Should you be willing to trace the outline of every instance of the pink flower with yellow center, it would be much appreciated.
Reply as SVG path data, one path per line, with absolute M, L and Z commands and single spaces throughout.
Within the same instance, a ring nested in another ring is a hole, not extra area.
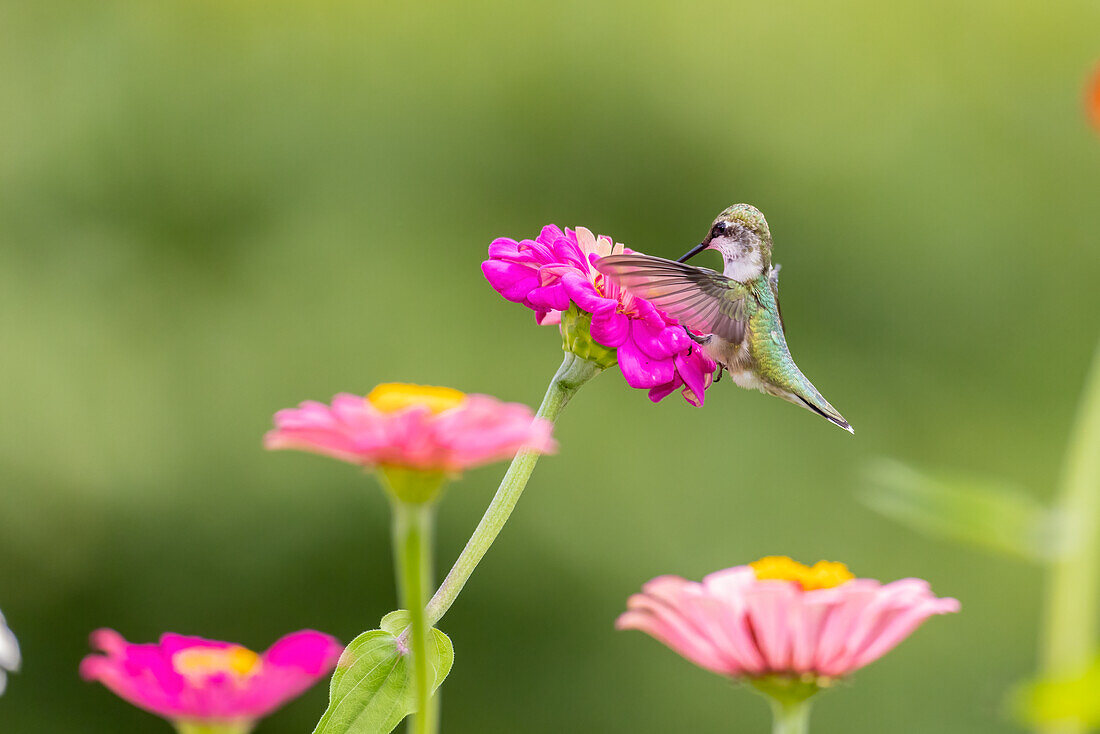
M 628 293 L 597 271 L 593 265 L 601 256 L 633 252 L 605 236 L 596 237 L 585 228 L 563 230 L 548 224 L 534 241 L 499 238 L 489 246 L 489 259 L 482 264 L 483 272 L 493 288 L 505 298 L 534 310 L 538 324 L 562 324 L 563 335 L 568 343 L 572 337 L 565 332 L 573 325 L 563 322 L 563 314 L 573 304 L 590 318 L 590 337 L 612 353 L 629 385 L 649 391 L 649 396 L 655 403 L 680 388 L 686 400 L 697 407 L 702 404 L 716 366 L 691 340 L 676 320 L 657 310 L 650 302 Z
M 301 403 L 298 408 L 278 411 L 274 417 L 275 428 L 265 435 L 265 446 L 270 449 L 296 449 L 321 454 L 366 467 L 391 468 L 450 473 L 510 458 L 523 447 L 547 454 L 555 450 L 551 422 L 536 417 L 527 405 L 506 403 L 487 395 L 467 394 L 449 388 L 390 383 L 377 386 L 366 398 L 348 394 L 337 394 L 330 405 L 311 401 Z
M 882 585 L 877 580 L 855 578 L 842 563 L 819 562 L 810 568 L 785 557 L 768 557 L 749 565 L 731 568 L 708 575 L 700 583 L 673 576 L 657 577 L 643 586 L 643 592 L 628 599 L 628 610 L 617 619 L 617 628 L 642 630 L 699 666 L 725 676 L 751 679 L 775 676 L 812 681 L 817 684 L 852 673 L 886 654 L 914 631 L 929 616 L 959 611 L 957 599 L 935 597 L 924 580 L 910 578 Z
M 181 732 L 202 731 L 249 732 L 257 721 L 305 691 L 333 670 L 343 648 L 333 637 L 305 629 L 283 637 L 260 655 L 237 644 L 167 633 L 156 644 L 131 644 L 113 630 L 101 629 L 91 635 L 92 646 L 105 653 L 88 655 L 81 663 L 80 672 L 86 680 L 99 682 L 128 702 L 171 721 Z

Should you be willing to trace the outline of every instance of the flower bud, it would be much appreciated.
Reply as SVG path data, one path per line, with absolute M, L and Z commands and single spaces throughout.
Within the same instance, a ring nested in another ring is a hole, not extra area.
M 563 349 L 597 365 L 602 369 L 614 366 L 617 362 L 617 350 L 600 344 L 593 339 L 590 332 L 592 314 L 580 310 L 575 303 L 570 303 L 569 309 L 562 312 L 560 326 L 563 342 Z

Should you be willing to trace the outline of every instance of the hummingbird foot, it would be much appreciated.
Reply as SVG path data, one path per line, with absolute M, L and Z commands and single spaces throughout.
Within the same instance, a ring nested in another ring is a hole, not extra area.
M 719 365 L 714 375 L 713 379 L 713 383 L 718 383 L 721 379 L 722 375 L 724 371 L 724 366 Z
M 683 327 L 685 332 L 690 339 L 697 344 L 701 345 L 705 345 L 710 341 L 711 337 L 710 335 L 704 336 L 700 336 L 695 334 L 685 326 Z

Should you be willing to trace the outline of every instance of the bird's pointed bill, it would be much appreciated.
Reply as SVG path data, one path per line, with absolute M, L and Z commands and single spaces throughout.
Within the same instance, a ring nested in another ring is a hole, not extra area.
M 706 249 L 708 246 L 708 242 L 702 242 L 690 250 L 679 258 L 678 257 L 677 262 L 683 263 Z

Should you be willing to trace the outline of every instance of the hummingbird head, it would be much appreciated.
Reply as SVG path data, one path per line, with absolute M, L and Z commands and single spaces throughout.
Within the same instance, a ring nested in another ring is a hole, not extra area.
M 701 243 L 679 259 L 682 263 L 706 249 L 716 250 L 722 255 L 724 263 L 724 274 L 736 280 L 745 281 L 758 277 L 771 267 L 772 240 L 766 220 L 759 210 L 748 204 L 736 204 L 722 211 L 712 224 L 708 233 Z

